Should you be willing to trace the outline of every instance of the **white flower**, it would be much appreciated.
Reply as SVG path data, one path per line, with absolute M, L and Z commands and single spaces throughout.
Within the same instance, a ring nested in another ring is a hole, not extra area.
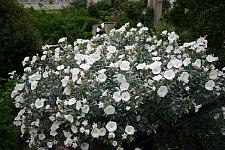
M 80 101 L 77 101 L 76 104 L 76 109 L 79 110 L 80 110 L 82 106 Z
M 39 140 L 44 140 L 46 136 L 44 135 L 46 134 L 41 133 L 43 134 L 39 134 L 38 136 Z
M 86 120 L 81 123 L 85 126 L 89 125 L 88 124 L 88 120 Z
M 167 65 L 168 70 L 169 69 L 173 68 L 173 64 L 170 60 Z
M 163 30 L 165 31 L 162 31 L 162 35 L 166 35 L 168 31 L 167 30 Z
M 133 45 L 131 46 L 125 46 L 125 50 L 128 51 L 132 50 L 136 47 Z
M 69 76 L 65 76 L 61 81 L 62 82 L 62 86 L 65 87 L 66 87 L 69 81 Z
M 213 62 L 218 60 L 218 57 L 214 57 L 213 55 L 208 55 L 206 58 L 207 61 L 209 62 Z
M 72 94 L 71 93 L 71 89 L 69 87 L 65 87 L 67 88 L 64 88 L 63 94 L 68 95 Z
M 25 84 L 16 84 L 15 89 L 15 90 L 22 91 L 24 87 Z
M 161 57 L 152 57 L 153 62 L 154 61 L 158 61 L 161 60 Z
M 64 69 L 64 65 L 61 65 L 57 67 L 58 72 L 59 71 Z
M 123 82 L 120 86 L 120 90 L 123 91 L 130 89 L 129 88 L 129 83 L 127 82 Z
M 165 97 L 166 96 L 168 92 L 168 88 L 166 86 L 162 86 L 158 89 L 157 93 L 159 97 Z
M 68 105 L 72 105 L 76 103 L 76 99 L 74 98 L 72 98 L 68 100 Z
M 108 139 L 115 138 L 115 133 L 111 132 L 108 134 L 108 138 L 110 138 Z
M 42 55 L 41 58 L 42 61 L 46 59 L 46 55 Z
M 74 68 L 70 70 L 72 74 L 76 75 L 79 74 L 80 70 L 79 68 Z
M 128 111 L 132 108 L 130 106 L 126 106 L 125 110 L 126 109 Z
M 58 43 L 62 43 L 66 41 L 68 39 L 65 37 L 61 38 L 58 40 Z
M 22 60 L 22 64 L 24 67 L 27 63 L 28 60 L 29 62 L 29 57 L 25 57 L 23 61 Z
M 149 53 L 156 49 L 156 46 L 155 45 L 151 45 L 151 46 L 147 48 Z
M 218 77 L 218 71 L 216 70 L 211 70 L 209 74 L 209 78 L 213 80 L 217 79 Z
M 167 54 L 168 53 L 171 53 L 172 49 L 173 51 L 173 46 L 169 45 L 166 49 Z
M 89 144 L 87 143 L 82 143 L 80 146 L 81 150 L 88 150 L 89 148 Z
M 127 81 L 126 80 L 125 75 L 121 74 L 116 75 L 117 78 L 116 78 L 119 83 L 123 83 Z
M 99 108 L 103 108 L 104 107 L 104 103 L 100 101 L 98 104 Z
M 97 33 L 101 31 L 101 29 L 97 27 L 96 31 Z
M 175 74 L 173 70 L 169 70 L 165 71 L 163 75 L 165 79 L 166 78 L 167 80 L 171 80 L 175 78 Z
M 209 80 L 209 81 L 205 83 L 205 88 L 210 91 L 212 91 L 214 86 L 215 86 L 215 82 L 213 80 Z
M 44 105 L 45 99 L 41 99 L 43 98 L 39 99 L 39 97 L 35 102 L 35 107 L 38 108 L 38 109 L 43 107 Z
M 114 147 L 117 146 L 118 142 L 117 141 L 113 141 L 112 144 Z
M 111 62 L 109 66 L 109 67 L 114 68 L 118 68 L 119 67 L 119 63 L 118 62 L 114 63 Z
M 174 32 L 170 32 L 172 33 L 168 33 L 168 39 L 170 43 L 171 43 L 177 40 L 178 38 L 179 40 L 179 36 Z
M 99 133 L 100 136 L 105 136 L 106 134 L 106 130 L 103 126 L 103 128 L 100 128 Z
M 113 54 L 114 53 L 116 52 L 116 47 L 114 46 L 108 46 L 107 49 L 108 52 Z
M 98 138 L 100 135 L 100 130 L 97 128 L 93 128 L 91 132 L 92 137 L 94 138 Z
M 184 67 L 185 66 L 188 66 L 191 62 L 191 58 L 185 58 L 183 62 Z
M 119 102 L 122 98 L 119 91 L 118 92 L 114 92 L 113 97 L 113 99 L 117 102 Z
M 53 144 L 53 142 L 47 142 L 47 144 L 48 148 L 52 148 Z
M 155 75 L 160 73 L 161 71 L 161 67 L 156 67 L 152 69 L 152 73 L 155 74 Z
M 46 71 L 43 73 L 43 78 L 47 78 L 49 73 Z
M 88 105 L 84 105 L 82 108 L 82 112 L 86 114 L 88 113 L 90 109 Z
M 112 105 L 108 105 L 104 110 L 104 111 L 106 115 L 111 115 L 115 113 L 115 109 Z
M 137 27 L 141 28 L 143 26 L 142 23 L 139 22 L 137 25 Z
M 70 114 L 68 115 L 64 115 L 65 119 L 70 122 L 73 123 L 73 119 L 74 120 L 72 115 Z
M 113 132 L 117 130 L 117 123 L 112 121 L 110 121 L 106 124 L 106 128 L 109 132 Z
M 29 61 L 29 57 L 25 57 L 23 61 L 26 61 L 24 62 Z
M 145 63 L 140 63 L 142 64 L 138 64 L 136 67 L 138 71 L 139 70 L 145 69 L 146 65 Z
M 180 68 L 182 66 L 183 62 L 181 60 L 177 59 L 173 59 L 172 61 L 171 59 L 171 62 L 175 68 Z
M 127 134 L 125 133 L 122 134 L 122 139 L 127 139 Z
M 156 75 L 158 76 L 155 76 L 154 75 L 153 80 L 158 81 L 162 79 L 162 76 L 160 75 Z
M 147 65 L 147 68 L 153 69 L 157 67 L 159 67 L 163 64 L 159 61 L 156 61 L 154 62 L 149 65 Z
M 35 90 L 37 87 L 38 81 L 33 81 L 31 84 L 31 90 Z
M 192 66 L 199 68 L 201 67 L 201 60 L 200 59 L 196 59 L 194 63 L 192 63 Z
M 127 92 L 123 92 L 121 95 L 122 100 L 126 102 L 130 100 L 130 94 Z
M 100 83 L 101 83 L 105 82 L 107 78 L 106 74 L 102 73 L 101 73 L 97 76 L 96 81 Z
M 184 83 L 188 83 L 189 81 L 189 73 L 187 72 L 182 72 L 182 73 L 178 78 L 179 81 L 183 81 Z
M 125 129 L 125 132 L 129 135 L 133 135 L 135 130 L 134 131 L 134 127 L 129 125 L 127 125 Z
M 73 133 L 77 133 L 78 131 L 77 127 L 74 125 L 72 125 L 71 128 L 71 130 Z
M 89 64 L 81 64 L 79 67 L 85 71 L 89 70 L 91 67 Z
M 202 104 L 198 105 L 195 105 L 195 113 L 199 111 L 199 110 L 202 106 Z
M 127 71 L 130 69 L 130 62 L 125 60 L 126 61 L 123 61 L 119 62 L 119 64 L 120 70 Z

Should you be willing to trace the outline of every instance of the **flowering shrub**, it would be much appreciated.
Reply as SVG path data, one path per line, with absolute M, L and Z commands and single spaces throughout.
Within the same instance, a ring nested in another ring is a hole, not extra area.
M 216 69 L 212 63 L 219 59 L 211 55 L 206 55 L 207 41 L 202 37 L 195 41 L 190 43 L 178 44 L 179 37 L 175 32 L 168 33 L 164 30 L 160 38 L 155 36 L 151 37 L 148 32 L 148 28 L 139 23 L 136 28 L 131 28 L 126 24 L 117 30 L 113 29 L 109 34 L 97 35 L 90 40 L 83 40 L 79 39 L 75 41 L 73 46 L 67 43 L 66 38 L 61 38 L 58 45 L 47 45 L 43 47 L 43 56 L 26 57 L 23 62 L 24 68 L 24 75 L 19 80 L 11 96 L 15 99 L 15 105 L 20 111 L 14 122 L 16 126 L 21 126 L 21 132 L 23 136 L 27 130 L 29 134 L 29 138 L 28 142 L 30 147 L 38 147 L 40 150 L 63 144 L 69 147 L 79 147 L 83 150 L 87 150 L 90 146 L 92 140 L 96 139 L 102 142 L 121 149 L 124 142 L 132 142 L 139 133 L 148 133 L 155 132 L 158 126 L 168 121 L 173 121 L 182 115 L 193 110 L 197 112 L 201 105 L 210 102 L 224 90 L 224 73 Z

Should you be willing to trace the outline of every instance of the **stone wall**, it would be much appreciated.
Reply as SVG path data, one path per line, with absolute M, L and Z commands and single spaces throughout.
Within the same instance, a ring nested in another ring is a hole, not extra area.
M 52 3 L 49 3 L 49 0 L 41 0 L 43 1 L 37 0 L 18 0 L 18 2 L 22 4 L 25 8 L 29 8 L 33 7 L 36 10 L 42 9 L 49 10 L 56 10 L 61 9 L 65 7 L 67 7 L 71 4 L 69 3 L 73 1 L 71 0 L 52 0 Z

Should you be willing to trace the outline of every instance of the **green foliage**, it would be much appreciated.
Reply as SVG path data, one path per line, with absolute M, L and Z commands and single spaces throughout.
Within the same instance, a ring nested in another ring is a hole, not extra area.
M 131 26 L 137 26 L 135 25 L 139 22 L 142 22 L 145 26 L 150 27 L 154 26 L 153 25 L 153 11 L 150 9 L 146 8 L 147 3 L 145 0 L 137 1 L 117 0 L 110 0 L 106 1 L 102 0 L 94 5 L 89 6 L 88 9 L 89 15 L 98 19 L 99 19 L 104 22 L 113 20 L 113 14 L 118 15 L 116 16 L 116 22 L 115 26 L 116 28 L 120 27 L 126 23 L 129 22 Z
M 13 124 L 14 117 L 16 116 L 14 105 L 10 96 L 14 86 L 14 81 L 8 81 L 0 79 L 0 121 L 0 149 L 3 150 L 15 150 L 19 148 L 19 135 L 17 131 L 15 126 Z
M 0 22 L 0 73 L 0 77 L 7 77 L 8 72 L 10 72 L 14 70 L 19 70 L 20 72 L 22 67 L 21 63 L 24 57 L 29 55 L 33 55 L 37 53 L 38 49 L 40 46 L 40 42 L 38 33 L 32 25 L 29 17 L 22 7 L 17 4 L 14 0 L 1 0 L 0 3 L 0 15 L 1 13 Z
M 143 0 L 139 2 L 133 1 L 126 1 L 121 4 L 121 8 L 120 10 L 121 14 L 119 18 L 116 21 L 116 27 L 119 27 L 128 22 L 130 23 L 130 26 L 137 26 L 135 25 L 139 22 L 141 22 L 147 27 L 152 27 L 153 25 L 153 10 L 146 8 L 146 4 Z
M 225 66 L 225 62 L 224 60 L 225 58 L 224 47 L 223 47 L 225 39 L 225 16 L 224 18 L 225 10 L 225 1 L 217 0 L 178 0 L 176 3 L 175 7 L 169 11 L 165 14 L 164 19 L 165 20 L 173 25 L 177 27 L 177 32 L 181 32 L 185 31 L 189 34 L 188 37 L 189 40 L 192 40 L 198 37 L 207 35 L 208 44 L 210 51 L 211 49 L 210 53 L 213 53 L 220 58 L 220 62 L 217 64 L 220 69 L 223 66 Z M 192 37 L 191 39 L 189 38 Z
M 49 12 L 42 10 L 43 11 L 29 10 L 29 14 L 33 17 L 33 22 L 36 27 L 40 32 L 42 37 L 43 42 L 43 46 L 45 44 L 56 44 L 59 38 L 63 37 L 67 37 L 69 42 L 73 42 L 75 40 L 79 38 L 90 38 L 92 35 L 91 31 L 92 29 L 92 24 L 97 21 L 96 20 L 88 16 L 85 10 L 81 9 L 77 10 L 71 8 L 69 9 L 65 9 L 61 11 L 55 12 L 56 11 Z
M 110 1 L 106 1 L 102 0 L 103 1 L 100 1 L 97 3 L 93 5 L 90 5 L 88 8 L 88 12 L 91 17 L 95 17 L 95 18 L 99 19 L 104 22 L 109 20 L 111 16 L 111 14 L 113 10 L 112 6 Z

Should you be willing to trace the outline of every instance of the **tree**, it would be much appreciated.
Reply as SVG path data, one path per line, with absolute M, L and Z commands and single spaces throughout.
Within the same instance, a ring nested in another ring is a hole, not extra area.
M 33 54 L 37 53 L 39 48 L 40 48 L 40 39 L 38 34 L 34 27 L 32 26 L 31 21 L 29 17 L 26 13 L 24 9 L 13 0 L 1 0 L 0 3 L 0 15 L 1 13 L 0 22 L 0 76 L 3 77 L 7 77 L 8 72 L 10 72 L 14 70 L 18 70 L 21 72 L 23 71 L 19 68 L 22 68 L 21 62 L 25 56 L 33 55 Z

